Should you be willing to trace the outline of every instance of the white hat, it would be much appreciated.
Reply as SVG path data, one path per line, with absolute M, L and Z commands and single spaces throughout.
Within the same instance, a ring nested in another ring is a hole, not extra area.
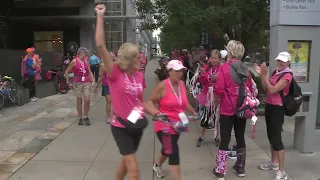
M 280 52 L 276 58 L 275 59 L 275 60 L 279 60 L 283 62 L 290 62 L 291 60 L 291 55 L 287 52 Z
M 168 70 L 172 69 L 178 71 L 182 69 L 186 69 L 186 66 L 185 68 L 180 60 L 172 60 L 168 62 L 167 67 Z
M 227 51 L 225 50 L 221 50 L 220 52 L 221 58 L 226 58 L 227 55 Z

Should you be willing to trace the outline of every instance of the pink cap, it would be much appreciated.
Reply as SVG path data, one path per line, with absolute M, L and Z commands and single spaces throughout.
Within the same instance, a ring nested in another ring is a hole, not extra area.
M 172 60 L 168 62 L 167 67 L 168 70 L 172 69 L 178 71 L 182 69 L 186 69 L 186 66 L 185 68 L 180 60 Z

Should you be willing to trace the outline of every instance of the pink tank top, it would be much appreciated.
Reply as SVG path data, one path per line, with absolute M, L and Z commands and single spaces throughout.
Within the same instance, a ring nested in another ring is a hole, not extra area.
M 73 68 L 74 77 L 73 80 L 75 83 L 82 83 L 80 82 L 86 83 L 91 82 L 90 78 L 89 77 L 89 67 L 87 62 L 86 61 L 82 61 L 78 58 L 76 58 L 76 62 L 74 67 Z
M 179 81 L 180 93 L 176 94 L 180 97 L 177 97 L 173 90 L 173 88 L 170 83 L 170 79 L 165 79 L 167 80 L 164 80 L 166 91 L 164 97 L 161 98 L 158 103 L 158 108 L 160 112 L 166 114 L 171 121 L 175 122 L 180 121 L 178 114 L 182 112 L 185 112 L 186 104 L 187 106 L 188 100 L 186 90 L 183 84 L 183 81 Z M 162 131 L 164 123 L 156 121 L 154 125 L 154 128 L 155 132 Z M 169 130 L 171 134 L 177 134 L 171 126 Z M 181 104 L 180 102 L 179 104 L 180 100 L 181 98 Z
M 105 71 L 103 74 L 103 79 L 102 84 L 104 85 L 108 85 L 108 79 L 107 74 Z

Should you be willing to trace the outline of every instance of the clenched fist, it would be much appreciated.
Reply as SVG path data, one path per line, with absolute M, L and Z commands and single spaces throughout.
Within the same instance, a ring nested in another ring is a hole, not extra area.
M 106 6 L 103 4 L 98 4 L 95 8 L 95 10 L 98 16 L 99 15 L 104 15 L 106 11 Z

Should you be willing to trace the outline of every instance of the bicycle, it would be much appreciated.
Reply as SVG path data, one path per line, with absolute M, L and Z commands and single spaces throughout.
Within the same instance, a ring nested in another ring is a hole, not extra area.
M 8 76 L 5 76 L 1 78 L 0 83 L 0 109 L 2 109 L 5 103 L 6 98 L 16 105 L 19 106 L 23 105 L 21 101 L 21 100 L 23 96 L 23 91 L 21 87 L 21 86 L 18 85 L 13 78 Z

